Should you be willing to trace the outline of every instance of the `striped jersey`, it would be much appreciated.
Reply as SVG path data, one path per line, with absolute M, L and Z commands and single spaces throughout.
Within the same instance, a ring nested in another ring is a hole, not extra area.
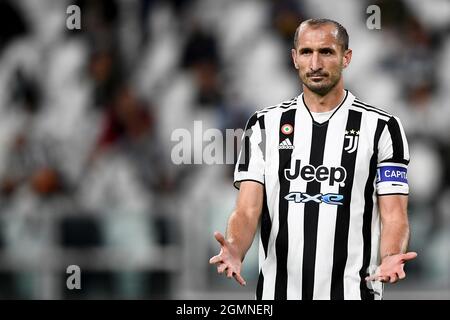
M 249 120 L 243 137 L 241 150 L 235 170 L 234 184 L 238 189 L 242 181 L 251 180 L 264 184 L 264 201 L 260 224 L 259 277 L 256 292 L 256 299 L 377 299 L 374 291 L 369 289 L 365 281 L 369 268 L 379 264 L 380 228 L 380 217 L 377 207 L 378 196 L 397 194 L 407 195 L 409 191 L 407 180 L 407 166 L 409 162 L 409 151 L 406 137 L 399 118 L 363 102 L 346 90 L 345 97 L 326 122 L 320 123 L 315 121 L 306 105 L 302 94 L 288 101 L 257 111 Z

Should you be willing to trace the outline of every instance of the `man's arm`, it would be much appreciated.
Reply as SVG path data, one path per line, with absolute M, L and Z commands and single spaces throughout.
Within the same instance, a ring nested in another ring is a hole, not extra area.
M 385 196 L 379 196 L 378 199 L 382 225 L 380 251 L 382 261 L 387 256 L 406 252 L 409 240 L 409 226 L 407 214 L 407 209 L 408 195 L 387 195 Z
M 240 185 L 240 189 L 237 201 L 236 209 L 232 213 L 228 221 L 227 232 L 227 240 L 218 232 L 215 233 L 216 240 L 220 243 L 221 249 L 219 254 L 210 259 L 210 264 L 216 264 L 218 272 L 221 273 L 226 272 L 228 278 L 234 277 L 241 285 L 245 285 L 245 280 L 240 276 L 242 262 L 253 241 L 262 210 L 263 200 L 263 185 L 253 181 L 243 181 Z
M 259 183 L 251 181 L 243 181 L 240 186 L 240 191 L 238 197 L 236 208 L 231 215 L 228 222 L 227 233 L 227 240 L 237 251 L 242 262 L 253 241 L 262 210 L 263 200 L 263 185 Z
M 409 226 L 407 212 L 407 208 L 408 196 L 404 195 L 386 195 L 384 196 L 379 196 L 378 200 L 382 226 L 380 250 L 381 258 L 381 264 L 377 273 L 368 279 L 371 280 L 380 280 L 384 282 L 396 283 L 399 279 L 404 279 L 406 275 L 403 269 L 406 261 L 413 259 L 418 255 L 414 252 L 406 253 L 409 240 Z

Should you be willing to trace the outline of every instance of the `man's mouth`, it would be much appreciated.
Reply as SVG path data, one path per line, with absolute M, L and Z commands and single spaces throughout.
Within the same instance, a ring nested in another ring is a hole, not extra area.
M 320 81 L 324 79 L 326 76 L 327 78 L 327 74 L 323 73 L 309 73 L 311 74 L 307 74 L 307 77 L 311 79 L 313 81 Z
M 318 82 L 324 79 L 326 77 L 323 75 L 314 75 L 309 77 L 312 81 L 317 82 Z

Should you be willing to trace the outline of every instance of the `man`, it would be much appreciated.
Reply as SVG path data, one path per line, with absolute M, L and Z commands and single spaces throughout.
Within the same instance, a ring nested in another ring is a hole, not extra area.
M 216 231 L 215 236 L 221 247 L 220 253 L 210 259 L 210 264 L 216 264 L 218 272 L 234 278 L 242 285 L 246 285 L 241 273 L 242 261 L 253 240 L 257 227 L 260 221 L 260 271 L 256 295 L 257 299 L 373 299 L 382 297 L 380 290 L 375 290 L 374 284 L 384 282 L 394 283 L 405 278 L 404 263 L 416 257 L 415 251 L 406 253 L 409 236 L 407 212 L 408 186 L 406 177 L 409 152 L 406 138 L 399 119 L 385 112 L 360 101 L 344 88 L 342 72 L 350 63 L 353 51 L 348 48 L 348 35 L 344 27 L 334 21 L 326 19 L 311 19 L 300 24 L 295 35 L 292 59 L 302 81 L 303 93 L 294 99 L 256 112 L 248 121 L 239 162 L 236 167 L 234 184 L 239 190 L 236 208 L 229 218 L 226 238 Z

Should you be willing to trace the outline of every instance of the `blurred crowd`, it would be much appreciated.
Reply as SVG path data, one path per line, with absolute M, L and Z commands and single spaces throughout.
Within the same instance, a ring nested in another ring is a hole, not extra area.
M 214 230 L 224 230 L 237 193 L 232 186 L 233 165 L 175 165 L 171 162 L 172 132 L 178 128 L 192 129 L 194 120 L 203 120 L 203 128 L 242 128 L 254 110 L 292 98 L 300 93 L 301 86 L 290 61 L 290 50 L 296 26 L 303 20 L 312 17 L 328 17 L 341 22 L 349 31 L 353 60 L 344 76 L 348 88 L 361 99 L 400 116 L 410 143 L 411 162 L 409 171 L 410 197 L 411 250 L 419 251 L 419 259 L 410 265 L 411 288 L 450 290 L 450 104 L 450 4 L 445 0 L 420 1 L 414 0 L 335 1 L 291 0 L 76 0 L 70 1 L 48 0 L 2 0 L 0 8 L 0 297 L 39 298 L 89 297 L 122 298 L 169 298 L 204 297 L 215 290 L 239 289 L 217 277 L 206 261 L 218 249 L 212 235 Z M 65 290 L 65 268 L 70 264 L 80 265 L 86 286 L 80 294 Z M 366 9 L 372 3 L 381 8 L 381 30 L 371 30 L 366 27 Z M 81 8 L 81 30 L 70 30 L 66 27 L 67 7 L 74 4 Z M 250 280 L 256 280 L 257 263 L 256 251 L 252 248 L 244 271 Z

